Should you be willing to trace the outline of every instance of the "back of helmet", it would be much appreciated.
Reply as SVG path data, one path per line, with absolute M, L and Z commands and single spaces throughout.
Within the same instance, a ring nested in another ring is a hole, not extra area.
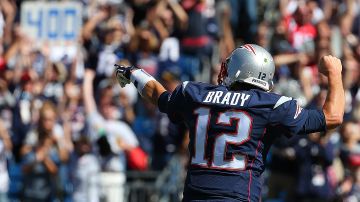
M 246 44 L 234 50 L 231 54 L 226 60 L 223 64 L 222 69 L 220 73 L 222 78 L 221 82 L 226 86 L 230 86 L 237 82 L 242 83 L 246 83 L 263 90 L 268 91 L 272 89 L 273 83 L 273 79 L 275 68 L 274 62 L 272 57 L 270 53 L 263 48 L 257 45 L 253 44 Z

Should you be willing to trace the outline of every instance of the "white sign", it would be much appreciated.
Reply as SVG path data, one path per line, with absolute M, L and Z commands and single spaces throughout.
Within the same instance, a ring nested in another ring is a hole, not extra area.
M 79 36 L 82 24 L 82 7 L 81 3 L 77 2 L 68 1 L 62 2 L 54 2 L 34 1 L 30 2 L 26 1 L 27 2 L 22 3 L 21 10 L 21 26 L 26 35 L 37 41 L 41 43 L 46 42 L 52 45 L 58 46 L 61 45 L 69 46 L 76 44 Z
M 27 1 L 21 4 L 21 27 L 24 33 L 35 42 L 34 46 L 40 46 L 45 43 L 50 47 L 50 61 L 58 61 L 65 57 L 71 59 L 76 56 L 78 40 L 80 34 L 82 23 L 82 7 L 81 3 L 73 1 L 57 2 L 33 1 Z

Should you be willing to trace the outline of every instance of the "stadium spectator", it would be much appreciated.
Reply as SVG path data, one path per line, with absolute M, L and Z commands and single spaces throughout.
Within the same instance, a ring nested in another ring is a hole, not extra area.
M 135 109 L 135 107 L 134 107 L 137 102 L 138 96 L 138 94 L 135 87 L 133 86 L 128 86 L 127 88 L 123 88 L 121 89 L 117 87 L 119 86 L 114 86 L 113 90 L 115 95 L 115 102 L 117 105 L 120 114 L 119 115 L 119 119 L 125 122 L 131 126 L 136 116 Z M 121 62 L 119 63 L 126 64 L 130 64 L 128 63 Z
M 295 198 L 296 184 L 296 173 L 298 172 L 296 155 L 294 147 L 299 139 L 296 137 L 289 139 L 285 137 L 280 137 L 275 141 L 270 153 L 268 161 L 269 172 L 268 183 L 269 184 L 267 196 L 270 199 L 281 199 L 286 201 L 290 201 Z M 276 133 L 280 134 L 283 132 L 279 131 Z
M 287 34 L 289 42 L 291 43 L 292 47 L 299 51 L 310 52 L 308 51 L 313 51 L 313 41 L 317 34 L 316 30 L 314 26 L 311 22 L 312 13 L 309 6 L 306 1 L 300 0 L 295 3 L 296 10 L 290 15 L 284 17 L 284 22 L 287 30 Z
M 258 0 L 249 1 L 243 0 L 229 0 L 230 6 L 232 8 L 231 15 L 231 24 L 232 28 L 235 38 L 241 38 L 239 39 L 243 41 L 243 43 L 254 43 L 255 37 L 257 31 L 258 19 L 257 12 L 258 14 Z
M 333 161 L 335 152 L 334 151 L 334 145 L 330 142 L 327 141 L 323 134 L 319 133 L 311 133 L 308 137 L 304 138 L 300 138 L 295 146 L 296 163 L 298 170 L 297 176 L 296 195 L 296 201 L 300 201 L 303 202 L 307 201 L 311 202 L 322 201 L 331 201 L 334 196 L 334 192 L 329 181 L 328 170 Z
M 205 15 L 205 11 L 208 5 L 206 1 L 202 0 L 181 0 L 181 5 L 187 14 L 189 23 L 187 23 L 187 27 L 182 31 L 180 36 L 181 56 L 181 65 L 184 72 L 183 73 L 188 75 L 187 80 L 201 79 L 205 81 L 209 79 L 209 74 L 211 66 L 210 59 L 213 53 L 213 49 L 214 45 L 213 36 L 211 36 L 211 29 L 215 29 L 216 31 L 219 29 L 211 27 L 211 18 L 214 16 L 209 16 Z
M 60 125 L 56 124 L 57 118 L 57 114 L 55 106 L 49 102 L 45 102 L 41 108 L 38 124 L 34 126 L 34 129 L 27 134 L 24 145 L 22 148 L 22 168 L 24 173 L 23 192 L 23 201 L 45 201 L 54 200 L 58 191 L 62 187 L 58 187 L 58 183 L 56 179 L 59 173 L 59 168 L 69 160 L 69 143 L 63 133 L 63 129 Z
M 343 163 L 345 171 L 345 175 L 343 180 L 340 185 L 337 191 L 341 198 L 346 201 L 350 201 L 354 200 L 355 201 L 360 199 L 359 191 L 360 189 L 360 179 L 359 175 L 360 171 L 360 147 L 359 143 L 360 139 L 360 126 L 358 122 L 348 121 L 342 126 L 341 131 L 341 137 L 343 144 L 340 150 L 340 157 Z
M 141 146 L 145 151 L 147 153 L 151 156 L 152 156 L 154 148 L 154 137 L 156 130 L 156 109 L 151 103 L 145 102 L 140 102 L 139 108 L 138 111 L 140 111 L 134 121 L 132 126 Z
M 97 158 L 92 152 L 92 145 L 87 136 L 81 136 L 75 143 L 75 148 L 74 152 L 71 157 L 71 176 L 74 189 L 73 198 L 74 202 L 96 202 L 100 201 L 100 187 L 99 183 L 100 165 Z
M 59 103 L 59 108 L 62 112 L 61 117 L 62 121 L 68 124 L 64 124 L 64 130 L 69 134 L 71 141 L 77 141 L 81 134 L 85 129 L 85 111 L 84 106 L 82 100 L 81 86 L 77 81 L 67 80 L 64 85 L 64 98 L 63 96 L 60 105 Z
M 102 171 L 122 172 L 126 170 L 126 156 L 125 151 L 130 150 L 138 146 L 138 141 L 132 129 L 124 122 L 117 120 L 118 112 L 115 107 L 113 98 L 112 85 L 105 80 L 98 85 L 102 87 L 98 94 L 99 100 L 97 105 L 93 91 L 93 83 L 95 76 L 95 71 L 88 69 L 85 72 L 83 86 L 83 94 L 86 116 L 87 114 L 87 121 L 89 128 L 90 138 L 93 143 L 97 142 Z
M 0 201 L 2 201 L 7 202 L 8 200 L 7 193 L 9 189 L 9 176 L 7 167 L 7 163 L 8 157 L 11 152 L 12 148 L 12 144 L 8 130 L 5 125 L 1 118 L 0 120 L 0 179 L 1 183 L 0 190 Z

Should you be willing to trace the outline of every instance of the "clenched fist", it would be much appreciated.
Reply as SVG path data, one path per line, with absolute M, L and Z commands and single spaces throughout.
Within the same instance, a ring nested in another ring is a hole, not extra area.
M 341 75 L 342 67 L 341 60 L 333 56 L 329 55 L 328 56 L 324 56 L 320 59 L 319 64 L 319 72 L 325 75 L 325 76 L 329 76 L 330 72 L 331 73 L 338 75 Z

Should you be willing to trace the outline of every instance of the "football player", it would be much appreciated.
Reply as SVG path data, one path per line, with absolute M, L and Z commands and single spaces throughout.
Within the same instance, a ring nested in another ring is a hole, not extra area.
M 262 184 L 260 177 L 264 169 L 264 160 L 274 137 L 280 134 L 271 132 L 274 127 L 289 135 L 304 134 L 332 129 L 341 124 L 344 111 L 344 93 L 341 74 L 342 70 L 341 61 L 333 56 L 323 56 L 319 63 L 319 71 L 328 78 L 328 88 L 327 97 L 322 109 L 318 110 L 310 110 L 301 108 L 294 99 L 269 92 L 273 85 L 273 79 L 275 68 L 272 56 L 263 48 L 254 44 L 246 44 L 234 50 L 222 65 L 218 78 L 219 85 L 196 82 L 184 82 L 172 92 L 167 92 L 161 84 L 143 70 L 135 67 L 116 66 L 116 75 L 121 87 L 132 82 L 137 88 L 142 97 L 157 105 L 160 111 L 167 114 L 173 122 L 185 122 L 189 129 L 190 139 L 189 145 L 190 159 L 185 185 L 183 201 L 260 201 Z

